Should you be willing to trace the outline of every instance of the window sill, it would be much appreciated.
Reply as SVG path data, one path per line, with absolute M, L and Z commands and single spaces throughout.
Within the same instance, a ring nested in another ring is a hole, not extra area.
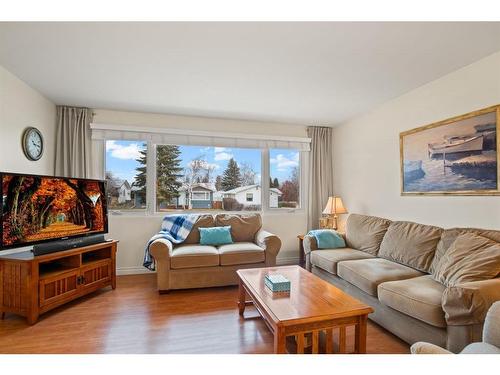
M 179 214 L 216 214 L 253 214 L 257 213 L 263 216 L 274 216 L 286 214 L 290 214 L 294 215 L 305 214 L 305 210 L 301 208 L 299 209 L 279 208 L 270 209 L 259 211 L 226 211 L 220 210 L 208 211 L 204 211 L 188 210 L 172 212 L 160 212 L 150 213 L 142 211 L 143 212 L 119 211 L 111 211 L 110 209 L 108 216 L 118 218 L 144 218 L 142 217 L 161 218 L 165 216 L 165 215 L 178 213 Z

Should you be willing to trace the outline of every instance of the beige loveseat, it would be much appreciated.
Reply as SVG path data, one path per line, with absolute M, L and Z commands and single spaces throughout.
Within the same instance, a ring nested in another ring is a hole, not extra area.
M 450 286 L 446 286 L 436 280 L 433 275 L 439 262 L 459 235 L 474 233 L 493 241 L 500 242 L 500 231 L 463 228 L 444 229 L 437 227 L 408 222 L 394 221 L 376 217 L 353 214 L 347 220 L 345 232 L 346 248 L 318 250 L 314 237 L 304 236 L 304 250 L 306 254 L 306 267 L 320 277 L 328 281 L 373 307 L 375 312 L 368 317 L 410 344 L 420 341 L 428 342 L 448 349 L 453 352 L 459 352 L 469 343 L 481 340 L 482 327 L 486 313 L 491 304 L 500 299 L 500 278 L 471 282 Z
M 281 247 L 281 240 L 277 236 L 263 230 L 260 214 L 219 214 L 214 216 L 207 214 L 200 216 L 186 239 L 182 244 L 176 245 L 165 239 L 158 239 L 151 244 L 150 251 L 156 263 L 158 289 L 160 293 L 175 289 L 181 289 L 236 285 L 238 281 L 236 270 L 244 268 L 269 267 L 276 265 L 276 257 Z M 208 246 L 200 245 L 199 227 L 231 226 L 231 235 L 234 243 L 220 246 Z

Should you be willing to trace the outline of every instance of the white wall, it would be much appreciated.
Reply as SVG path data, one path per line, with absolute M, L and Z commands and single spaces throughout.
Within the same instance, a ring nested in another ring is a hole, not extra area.
M 289 136 L 307 137 L 305 126 L 237 120 L 168 115 L 160 114 L 129 112 L 95 109 L 93 121 L 97 123 L 128 125 L 139 125 L 149 127 L 162 127 L 206 131 Z M 144 248 L 149 238 L 159 230 L 161 223 L 161 216 L 109 215 L 110 237 L 120 241 L 117 259 L 117 265 L 119 274 L 143 272 L 142 263 Z M 278 259 L 279 263 L 297 262 L 299 255 L 297 235 L 303 234 L 306 229 L 306 214 L 304 210 L 293 213 L 267 213 L 263 215 L 263 225 L 265 229 L 279 235 L 283 243 Z M 102 150 L 97 153 L 102 155 Z
M 0 171 L 24 173 L 53 175 L 54 167 L 56 123 L 56 105 L 50 101 L 12 74 L 0 66 Z M 34 162 L 27 159 L 22 150 L 21 140 L 23 131 L 28 127 L 36 127 L 42 132 L 45 143 L 44 154 L 40 160 Z
M 388 218 L 409 220 L 448 227 L 459 226 L 472 226 L 496 229 L 500 229 L 500 197 L 420 196 L 400 196 L 399 133 L 417 127 L 500 103 L 500 52 L 499 52 L 392 100 L 366 115 L 336 127 L 334 131 L 334 162 L 335 192 L 342 197 L 349 211 L 353 212 L 383 216 Z

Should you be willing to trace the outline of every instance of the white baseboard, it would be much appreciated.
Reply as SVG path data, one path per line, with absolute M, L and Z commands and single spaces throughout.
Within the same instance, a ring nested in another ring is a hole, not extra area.
M 131 275 L 142 274 L 155 273 L 152 271 L 150 271 L 145 268 L 141 266 L 136 266 L 134 267 L 118 267 L 117 270 L 117 275 Z M 299 257 L 288 257 L 286 258 L 278 258 L 277 260 L 277 264 L 278 266 L 285 265 L 297 265 L 299 262 Z
M 121 275 L 130 275 L 143 274 L 154 273 L 153 271 L 149 271 L 149 270 L 141 266 L 137 266 L 133 267 L 118 267 L 116 272 L 118 276 Z

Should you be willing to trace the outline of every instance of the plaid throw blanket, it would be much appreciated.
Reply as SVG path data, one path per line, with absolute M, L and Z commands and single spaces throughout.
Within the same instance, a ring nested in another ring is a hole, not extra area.
M 152 237 L 148 242 L 145 251 L 143 266 L 148 269 L 154 271 L 155 269 L 155 261 L 150 252 L 150 246 L 156 239 L 166 239 L 175 244 L 181 243 L 186 239 L 190 232 L 199 215 L 195 214 L 174 214 L 165 216 L 163 220 L 160 232 Z

